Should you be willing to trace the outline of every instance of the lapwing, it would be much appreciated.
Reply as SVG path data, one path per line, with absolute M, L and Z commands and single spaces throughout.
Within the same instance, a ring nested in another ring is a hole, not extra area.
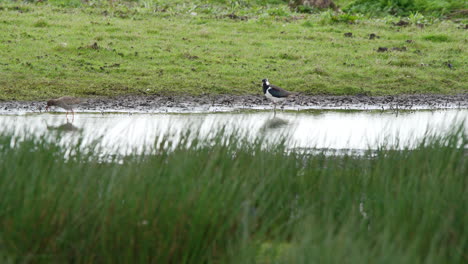
M 268 79 L 264 79 L 262 80 L 263 86 L 262 84 L 263 89 L 263 93 L 264 93 L 266 98 L 273 102 L 274 106 L 274 111 L 276 114 L 276 104 L 283 101 L 287 98 L 293 94 L 277 86 L 273 85 L 269 83 Z
M 68 96 L 64 96 L 59 98 L 55 99 L 48 100 L 45 108 L 47 112 L 51 106 L 56 106 L 62 108 L 66 110 L 66 116 L 68 119 L 68 112 L 71 111 L 74 120 L 74 115 L 73 106 L 78 104 L 82 101 L 78 98 Z

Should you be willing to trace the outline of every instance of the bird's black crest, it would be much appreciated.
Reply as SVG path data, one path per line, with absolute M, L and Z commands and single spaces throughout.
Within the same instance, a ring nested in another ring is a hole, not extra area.
M 269 87 L 268 80 L 268 79 L 266 79 L 266 78 L 262 80 L 262 85 L 264 95 Z

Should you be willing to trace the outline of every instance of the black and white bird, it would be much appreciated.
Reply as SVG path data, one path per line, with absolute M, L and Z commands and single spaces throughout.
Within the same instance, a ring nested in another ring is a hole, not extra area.
M 266 98 L 273 102 L 274 106 L 274 111 L 276 114 L 276 104 L 279 103 L 283 101 L 287 98 L 293 94 L 277 86 L 273 85 L 269 83 L 268 79 L 264 79 L 262 80 L 263 93 L 264 93 Z

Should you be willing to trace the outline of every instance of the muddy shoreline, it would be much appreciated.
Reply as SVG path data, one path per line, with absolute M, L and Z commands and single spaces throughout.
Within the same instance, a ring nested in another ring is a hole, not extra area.
M 75 112 L 124 112 L 147 113 L 188 113 L 211 112 L 225 112 L 243 110 L 267 110 L 272 108 L 271 103 L 262 95 L 213 95 L 191 96 L 140 96 L 129 95 L 125 96 L 96 98 L 87 98 L 75 108 Z M 418 95 L 376 96 L 329 96 L 325 95 L 311 96 L 298 94 L 286 101 L 283 106 L 285 110 L 331 109 L 340 110 L 408 110 L 468 108 L 468 92 L 463 94 L 451 95 L 422 94 Z M 0 101 L 0 114 L 38 113 L 44 111 L 45 101 Z M 62 111 L 57 108 L 52 111 Z

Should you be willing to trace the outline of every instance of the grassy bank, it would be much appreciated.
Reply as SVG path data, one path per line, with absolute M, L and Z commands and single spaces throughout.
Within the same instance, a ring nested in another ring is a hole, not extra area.
M 250 1 L 214 1 L 216 5 L 185 1 L 110 2 L 96 1 L 86 5 L 79 1 L 51 1 L 47 4 L 23 4 L 18 2 L 0 1 L 0 100 L 42 99 L 64 95 L 91 97 L 130 94 L 175 94 L 232 93 L 239 94 L 260 93 L 260 79 L 270 78 L 271 82 L 292 91 L 310 94 L 361 94 L 376 95 L 410 93 L 464 93 L 468 82 L 466 40 L 465 19 L 454 21 L 415 13 L 405 20 L 408 26 L 396 26 L 401 18 L 389 16 L 373 18 L 351 13 L 340 14 L 329 11 L 296 14 L 280 1 L 268 1 L 254 4 Z M 375 39 L 369 39 L 370 34 L 376 34 Z M 380 47 L 388 49 L 381 52 L 377 52 Z M 353 33 L 351 37 L 344 36 L 349 32 Z
M 340 157 L 286 153 L 282 147 L 262 149 L 259 144 L 234 146 L 222 141 L 213 142 L 210 147 L 182 147 L 141 157 L 128 157 L 123 161 L 98 162 L 99 158 L 74 146 L 67 150 L 41 140 L 26 140 L 13 147 L 9 136 L 0 136 L 0 255 L 0 262 L 7 263 L 409 263 L 462 263 L 467 261 L 468 243 L 467 159 L 465 150 L 456 145 L 468 143 L 460 134 L 442 139 L 430 140 L 413 151 L 391 151 L 382 149 L 375 154 L 361 157 L 345 156 Z M 243 142 L 232 137 L 230 142 Z

